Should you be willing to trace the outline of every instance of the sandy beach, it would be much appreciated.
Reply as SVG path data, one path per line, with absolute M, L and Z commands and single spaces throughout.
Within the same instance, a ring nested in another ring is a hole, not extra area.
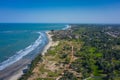
M 50 47 L 50 45 L 51 47 L 53 42 L 51 37 L 53 36 L 49 33 L 51 32 L 49 31 L 46 32 L 48 38 L 48 42 L 49 41 L 47 45 L 45 47 L 42 52 L 42 55 L 44 55 Z
M 27 59 L 29 58 L 25 59 L 22 59 L 18 61 L 12 65 L 1 71 L 0 72 L 0 80 L 16 80 L 20 78 L 23 74 L 23 72 L 22 71 L 27 68 L 27 65 L 30 64 L 31 60 L 32 59 Z M 48 37 L 48 41 L 50 41 L 48 43 L 43 50 L 41 54 L 44 55 L 50 47 L 50 46 L 55 45 L 52 40 L 51 35 L 52 37 L 51 33 L 50 35 L 48 30 L 46 33 Z
M 31 60 L 27 59 L 22 59 L 18 61 L 5 69 L 1 71 L 0 72 L 0 80 L 10 80 L 10 78 L 14 76 L 14 77 L 17 78 L 22 75 L 22 71 L 25 67 L 25 65 L 26 67 L 28 63 L 29 65 Z M 17 79 L 13 79 L 16 80 L 17 80 Z M 17 75 L 15 76 L 13 75 Z M 19 76 L 18 77 L 18 75 L 19 75 Z

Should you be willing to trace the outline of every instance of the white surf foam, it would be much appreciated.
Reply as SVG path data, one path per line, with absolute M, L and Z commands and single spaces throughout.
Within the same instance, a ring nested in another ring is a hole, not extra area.
M 38 38 L 35 42 L 24 49 L 19 51 L 14 55 L 6 60 L 4 62 L 0 63 L 0 70 L 2 70 L 14 63 L 21 59 L 32 51 L 39 46 L 42 42 L 42 36 L 44 36 L 43 33 L 39 32 L 38 32 L 40 35 Z
M 61 30 L 66 30 L 72 27 L 70 25 L 66 25 L 64 26 L 66 27 Z

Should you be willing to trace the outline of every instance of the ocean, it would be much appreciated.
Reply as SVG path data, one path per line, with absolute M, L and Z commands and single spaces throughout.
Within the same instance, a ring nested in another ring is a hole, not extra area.
M 46 24 L 30 23 L 0 23 L 0 70 L 2 70 L 11 65 L 17 61 L 21 59 L 26 57 L 27 58 L 31 58 L 31 59 L 35 57 L 40 51 L 42 51 L 46 44 L 48 43 L 48 39 L 46 34 L 45 31 L 54 30 L 59 30 L 68 28 L 68 26 L 64 26 L 67 24 Z

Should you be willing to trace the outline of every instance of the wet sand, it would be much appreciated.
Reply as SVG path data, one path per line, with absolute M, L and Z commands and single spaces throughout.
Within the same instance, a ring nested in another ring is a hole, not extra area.
M 29 63 L 30 65 L 31 60 L 27 59 L 22 59 L 20 60 L 8 67 L 1 71 L 0 72 L 0 80 L 10 80 L 10 76 L 11 77 L 17 74 L 21 74 L 20 77 L 22 74 L 23 72 L 22 71 Z M 15 78 L 15 80 L 16 80 L 16 79 Z
M 0 80 L 16 80 L 20 78 L 23 74 L 23 70 L 28 67 L 26 66 L 31 63 L 32 60 L 27 58 L 28 59 L 22 59 L 16 62 L 10 66 L 1 71 L 0 72 Z M 52 39 L 51 36 L 53 36 L 48 33 L 50 32 L 46 32 L 49 40 L 49 42 L 45 47 L 42 52 L 42 55 L 44 55 L 52 44 L 54 43 L 52 43 Z

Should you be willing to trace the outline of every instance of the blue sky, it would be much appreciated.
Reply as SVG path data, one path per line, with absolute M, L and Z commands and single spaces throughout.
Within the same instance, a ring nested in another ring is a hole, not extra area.
M 0 0 L 0 22 L 3 23 L 120 23 L 120 0 Z

